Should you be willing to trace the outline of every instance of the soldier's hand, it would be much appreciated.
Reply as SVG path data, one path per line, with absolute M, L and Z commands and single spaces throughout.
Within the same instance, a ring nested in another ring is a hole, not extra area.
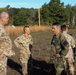
M 0 60 L 1 59 L 4 57 L 4 53 L 3 52 L 0 56 Z
M 59 58 L 61 57 L 60 54 L 56 54 L 56 57 Z

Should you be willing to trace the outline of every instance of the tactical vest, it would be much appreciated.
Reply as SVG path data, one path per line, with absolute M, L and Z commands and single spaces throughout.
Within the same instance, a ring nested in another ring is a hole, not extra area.
M 60 33 L 58 37 L 57 38 L 54 34 L 53 39 L 51 43 L 52 44 L 55 46 L 56 54 L 61 54 L 61 51 L 64 49 L 61 42 L 61 35 Z

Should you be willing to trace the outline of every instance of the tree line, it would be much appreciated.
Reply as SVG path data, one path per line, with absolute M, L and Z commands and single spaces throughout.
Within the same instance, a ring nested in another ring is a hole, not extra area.
M 59 0 L 50 0 L 50 2 L 48 3 L 43 4 L 41 8 L 39 8 L 40 10 L 40 21 L 41 25 L 53 25 L 51 24 L 57 21 L 63 24 L 65 24 L 65 23 L 70 25 L 71 26 L 75 26 L 76 24 L 76 5 L 72 6 L 69 4 L 65 6 L 64 7 L 64 2 L 62 2 Z M 8 5 L 4 8 L 0 8 L 0 12 L 3 11 L 7 11 L 9 13 L 10 17 L 10 19 L 9 24 L 12 25 L 18 26 L 21 25 L 33 25 L 37 24 L 38 26 L 38 19 L 39 21 L 38 14 L 38 9 L 30 8 L 11 8 L 10 5 Z

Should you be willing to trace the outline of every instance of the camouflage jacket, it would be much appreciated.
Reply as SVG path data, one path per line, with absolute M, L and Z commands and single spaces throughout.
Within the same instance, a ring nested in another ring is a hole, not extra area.
M 66 39 L 69 44 L 69 50 L 66 56 L 64 57 L 68 58 L 72 58 L 72 60 L 74 55 L 73 54 L 73 49 L 75 46 L 75 41 L 72 36 L 68 34 L 65 32 L 63 32 L 63 36 L 64 35 Z
M 15 54 L 12 52 L 12 42 L 9 36 L 6 31 L 4 26 L 0 24 L 0 54 L 4 53 L 5 56 L 10 56 Z
M 65 37 L 64 37 L 62 33 L 60 33 L 56 36 L 55 34 L 53 37 L 51 43 L 51 50 L 53 51 L 54 55 L 59 54 L 63 57 L 64 56 L 66 55 L 69 49 L 69 45 L 68 42 L 67 42 Z
M 31 54 L 31 51 L 30 51 L 32 47 L 33 41 L 32 40 L 32 36 L 30 35 L 26 36 L 25 34 L 20 35 L 22 36 L 17 37 L 14 41 L 15 45 L 20 49 L 20 52 L 24 54 L 25 53 Z M 21 49 L 24 48 L 25 48 L 25 50 Z

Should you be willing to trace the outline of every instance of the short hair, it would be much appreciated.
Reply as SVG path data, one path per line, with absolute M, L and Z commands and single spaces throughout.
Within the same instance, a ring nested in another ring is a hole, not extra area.
M 62 25 L 61 28 L 62 31 L 65 31 L 68 27 L 66 25 Z
M 1 12 L 0 14 L 0 18 L 6 17 L 5 16 L 6 14 L 9 15 L 7 12 Z
M 60 26 L 60 23 L 58 22 L 56 22 L 51 25 L 53 26 Z
M 23 30 L 25 34 L 25 29 L 30 27 L 28 26 L 24 26 Z

